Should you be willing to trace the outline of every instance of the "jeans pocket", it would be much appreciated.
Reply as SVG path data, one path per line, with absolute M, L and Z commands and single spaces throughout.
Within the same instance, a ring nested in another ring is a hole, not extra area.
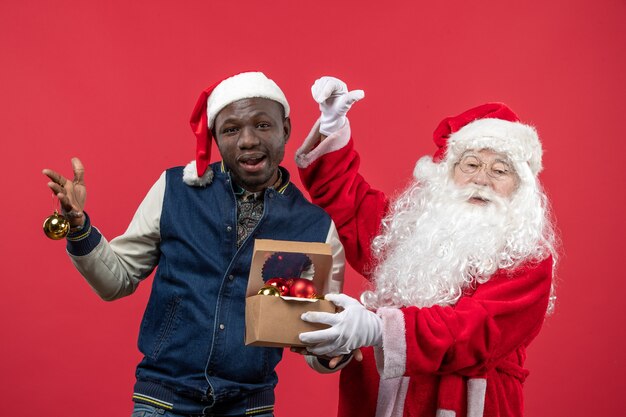
M 131 417 L 153 417 L 157 416 L 161 414 L 158 409 L 152 406 L 145 404 L 135 403 Z

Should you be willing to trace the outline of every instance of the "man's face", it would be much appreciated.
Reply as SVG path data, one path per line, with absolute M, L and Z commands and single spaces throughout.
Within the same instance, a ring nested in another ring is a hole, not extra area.
M 500 153 L 487 149 L 480 150 L 469 150 L 464 153 L 461 158 L 455 165 L 453 175 L 454 183 L 462 187 L 471 184 L 481 187 L 487 187 L 500 196 L 505 198 L 509 198 L 517 188 L 519 183 L 519 179 L 512 166 L 505 154 Z M 490 204 L 488 200 L 476 197 L 472 197 L 468 201 L 473 204 L 482 205 Z
M 249 98 L 234 102 L 222 109 L 215 118 L 214 128 L 215 138 L 225 166 L 229 169 L 234 181 L 246 190 L 253 192 L 260 191 L 274 184 L 278 177 L 278 167 L 284 156 L 285 143 L 289 137 L 291 127 L 289 119 L 283 117 L 283 107 L 278 103 L 269 99 L 257 98 Z

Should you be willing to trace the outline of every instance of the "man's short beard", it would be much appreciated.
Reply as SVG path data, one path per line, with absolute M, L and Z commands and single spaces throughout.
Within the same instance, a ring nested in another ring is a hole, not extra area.
M 457 187 L 451 179 L 451 167 L 422 160 L 418 165 L 420 182 L 414 181 L 396 200 L 384 221 L 381 234 L 374 239 L 372 246 L 378 264 L 373 275 L 376 290 L 364 292 L 362 301 L 370 308 L 385 306 L 401 307 L 406 306 L 428 307 L 434 305 L 454 305 L 463 293 L 477 284 L 487 282 L 498 269 L 511 270 L 528 261 L 544 259 L 553 252 L 554 234 L 547 216 L 547 200 L 533 177 L 522 179 L 521 184 L 510 199 L 498 196 L 490 188 L 472 185 Z M 485 206 L 468 203 L 469 197 L 479 197 L 490 201 Z

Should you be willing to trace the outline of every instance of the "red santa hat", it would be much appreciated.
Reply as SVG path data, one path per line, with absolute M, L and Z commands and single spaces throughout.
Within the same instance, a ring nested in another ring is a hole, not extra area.
M 487 103 L 468 110 L 456 116 L 448 117 L 442 120 L 434 132 L 433 137 L 438 149 L 433 157 L 434 162 L 456 163 L 462 154 L 469 149 L 487 149 L 506 154 L 512 162 L 518 172 L 528 167 L 535 178 L 542 168 L 542 147 L 536 131 L 532 126 L 521 123 L 517 115 L 503 103 Z
M 203 186 L 210 184 L 213 177 L 213 172 L 209 167 L 212 142 L 213 138 L 212 131 L 216 117 L 220 111 L 233 102 L 248 98 L 264 98 L 276 101 L 284 107 L 285 117 L 289 117 L 290 107 L 283 92 L 274 81 L 268 78 L 261 72 L 244 72 L 225 79 L 216 83 L 202 91 L 193 110 L 190 120 L 190 124 L 196 138 L 196 159 L 188 164 L 184 170 L 183 179 L 188 185 Z

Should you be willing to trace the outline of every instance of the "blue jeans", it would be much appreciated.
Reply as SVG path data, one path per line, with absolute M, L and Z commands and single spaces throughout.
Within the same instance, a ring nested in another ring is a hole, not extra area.
M 146 404 L 136 403 L 135 402 L 133 411 L 131 417 L 193 417 L 188 415 L 178 414 L 163 409 L 157 408 Z M 273 417 L 273 413 L 257 414 L 253 417 Z

